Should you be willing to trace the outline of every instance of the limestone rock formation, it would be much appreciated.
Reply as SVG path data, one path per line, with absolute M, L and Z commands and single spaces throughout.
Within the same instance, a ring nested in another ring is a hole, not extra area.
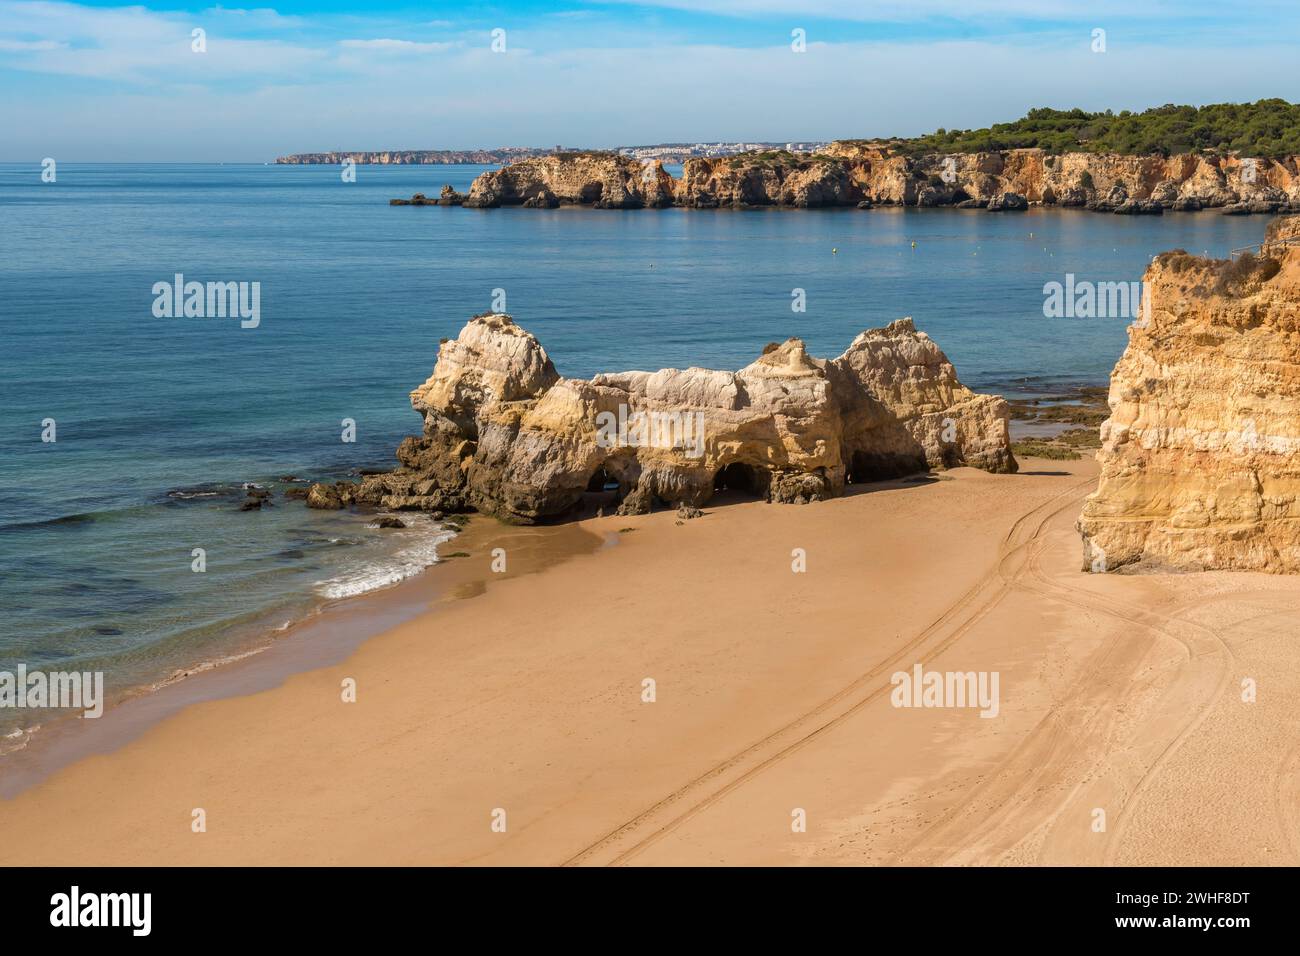
M 1087 500 L 1077 526 L 1084 536 L 1084 567 L 1100 571 L 1124 568 L 1243 569 L 1276 572 L 1300 572 L 1300 217 L 1275 219 L 1259 252 L 1227 260 L 1208 260 L 1177 251 L 1158 256 L 1145 275 L 1148 304 L 1129 331 L 1129 345 L 1112 373 L 1109 397 L 1111 416 L 1102 427 L 1100 486 Z
M 673 198 L 672 178 L 664 171 L 661 163 L 646 163 L 612 153 L 583 152 L 555 154 L 523 160 L 480 175 L 474 180 L 464 206 L 490 208 L 505 205 L 552 206 L 562 204 L 588 204 L 603 208 L 634 208 L 671 205 Z
M 798 338 L 770 345 L 756 361 L 737 372 L 693 368 L 599 374 L 588 380 L 561 377 L 537 339 L 500 313 L 472 318 L 456 339 L 443 342 L 432 376 L 411 394 L 412 405 L 424 418 L 423 435 L 406 439 L 397 450 L 400 469 L 365 479 L 352 495 L 356 501 L 396 509 L 451 511 L 473 509 L 521 523 L 561 516 L 581 503 L 585 493 L 616 485 L 622 513 L 643 513 L 656 505 L 698 508 L 720 487 L 739 488 L 777 502 L 808 502 L 841 494 L 846 484 L 965 464 L 1003 473 L 1017 469 L 1008 441 L 1008 405 L 999 397 L 975 394 L 961 384 L 943 352 L 907 318 L 859 335 L 843 354 L 832 361 L 810 357 Z M 348 493 L 322 486 L 311 495 L 323 508 L 346 502 Z
M 833 157 L 812 157 L 778 151 L 719 158 L 689 158 L 684 162 L 682 180 L 670 183 L 676 204 L 701 208 L 782 205 L 809 208 L 815 207 L 856 205 L 867 198 L 851 177 L 848 165 Z
M 1244 213 L 1300 209 L 1300 167 L 1295 156 L 1277 160 L 1185 154 L 1168 157 L 1083 153 L 1049 154 L 1038 148 L 964 154 L 896 155 L 886 143 L 835 142 L 818 155 L 772 150 L 728 157 L 687 158 L 681 179 L 674 180 L 658 163 L 648 164 L 612 153 L 574 152 L 527 158 L 477 177 L 465 202 L 469 206 L 588 204 L 606 208 L 793 206 L 797 207 L 899 205 L 984 207 L 993 210 L 1018 209 L 1030 204 L 1073 206 L 1124 214 L 1155 214 L 1163 211 L 1219 208 Z

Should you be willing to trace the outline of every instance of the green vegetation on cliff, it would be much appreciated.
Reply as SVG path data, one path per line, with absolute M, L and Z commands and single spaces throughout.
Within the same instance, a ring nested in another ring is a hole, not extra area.
M 1078 152 L 1166 155 L 1205 151 L 1271 158 L 1300 154 L 1300 107 L 1281 99 L 1268 99 L 1246 104 L 1218 104 L 1201 107 L 1166 105 L 1141 112 L 1089 112 L 1082 110 L 1031 109 L 1022 119 L 977 130 L 940 130 L 921 137 L 891 141 L 889 146 L 906 155 L 991 151 L 1018 148 L 1041 148 L 1051 153 Z

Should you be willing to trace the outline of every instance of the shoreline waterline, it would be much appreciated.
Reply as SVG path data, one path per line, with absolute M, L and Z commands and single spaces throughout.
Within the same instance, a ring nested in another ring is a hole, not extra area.
M 84 758 L 110 753 L 136 740 L 165 719 L 196 703 L 255 694 L 281 685 L 293 675 L 342 663 L 366 641 L 436 609 L 439 604 L 482 596 L 492 581 L 543 571 L 571 557 L 592 552 L 612 543 L 580 528 L 577 522 L 535 527 L 511 527 L 477 514 L 464 529 L 448 540 L 469 557 L 443 557 L 420 572 L 375 589 L 323 601 L 302 618 L 290 622 L 278 634 L 264 633 L 261 643 L 214 660 L 199 661 L 169 677 L 125 691 L 107 706 L 102 716 L 90 722 L 68 713 L 42 722 L 20 747 L 0 754 L 0 799 L 9 800 Z M 491 570 L 491 550 L 505 547 L 511 558 L 504 573 Z

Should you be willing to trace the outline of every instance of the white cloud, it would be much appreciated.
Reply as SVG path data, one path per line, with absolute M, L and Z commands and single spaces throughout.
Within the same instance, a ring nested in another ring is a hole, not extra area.
M 9 39 L 0 39 L 0 52 L 41 52 L 66 48 L 66 44 L 57 41 L 49 40 L 29 41 Z
M 743 18 L 782 16 L 865 22 L 879 21 L 898 22 L 937 18 L 970 21 L 995 16 L 1022 18 L 1035 21 L 1088 19 L 1100 16 L 1140 16 L 1177 18 L 1194 14 L 1225 15 L 1225 7 L 1217 0 L 1093 0 L 1085 6 L 1074 0 L 587 0 L 597 5 L 654 7 Z M 1261 5 L 1284 11 L 1286 0 L 1256 0 Z
M 402 37 L 392 24 L 346 19 L 349 39 L 292 29 L 247 39 L 209 18 L 207 54 L 190 53 L 191 17 L 130 7 L 103 9 L 58 2 L 0 2 L 0 66 L 45 76 L 72 77 L 67 84 L 30 83 L 17 94 L 0 98 L 0 127 L 6 130 L 3 159 L 51 155 L 93 160 L 269 160 L 279 154 L 327 149 L 418 148 L 564 144 L 594 146 L 705 139 L 791 140 L 923 133 L 937 127 L 970 128 L 1018 117 L 1030 106 L 1138 109 L 1166 102 L 1203 103 L 1297 95 L 1292 49 L 1282 43 L 1235 47 L 1208 39 L 1137 46 L 1112 32 L 1108 54 L 1090 54 L 1087 37 L 1027 37 L 925 43 L 814 43 L 797 55 L 782 41 L 763 48 L 739 48 L 656 35 L 649 44 L 614 32 L 510 30 L 510 54 L 492 54 L 485 30 L 431 40 Z

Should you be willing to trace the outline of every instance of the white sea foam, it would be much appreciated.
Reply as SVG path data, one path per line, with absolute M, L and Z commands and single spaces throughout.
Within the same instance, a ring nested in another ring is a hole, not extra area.
M 23 750 L 27 747 L 35 733 L 39 730 L 41 725 L 37 724 L 24 728 L 17 728 L 5 734 L 0 742 L 0 757 Z
M 402 542 L 402 547 L 387 557 L 368 561 L 349 568 L 338 575 L 315 583 L 315 592 L 326 599 L 340 599 L 355 596 L 394 585 L 421 572 L 438 561 L 438 547 L 456 536 L 455 531 L 425 516 L 402 514 L 402 520 L 408 524 L 407 529 L 382 532 Z

